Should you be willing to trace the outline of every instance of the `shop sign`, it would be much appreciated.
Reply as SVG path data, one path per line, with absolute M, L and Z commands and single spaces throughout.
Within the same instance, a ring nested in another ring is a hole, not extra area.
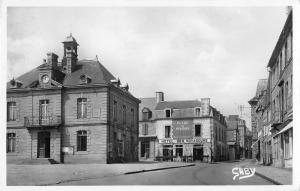
M 173 138 L 178 139 L 184 139 L 193 137 L 193 126 L 194 128 L 193 120 L 173 120 L 172 122 Z
M 178 143 L 200 143 L 202 144 L 209 141 L 207 139 L 199 138 L 191 138 L 189 139 L 161 139 L 160 138 L 159 143 L 167 144 Z

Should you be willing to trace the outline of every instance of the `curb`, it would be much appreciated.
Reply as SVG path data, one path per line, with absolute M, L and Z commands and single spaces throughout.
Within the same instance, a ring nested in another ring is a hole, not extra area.
M 257 172 L 256 170 L 255 173 L 255 174 L 271 182 L 276 185 L 282 185 L 284 184 L 280 183 L 279 182 L 272 179 L 262 174 Z
M 173 166 L 169 167 L 157 168 L 146 170 L 133 171 L 124 173 L 122 174 L 126 175 L 130 174 L 143 173 L 145 172 L 156 171 L 170 169 L 185 167 L 195 166 L 195 164 L 189 164 L 189 165 Z

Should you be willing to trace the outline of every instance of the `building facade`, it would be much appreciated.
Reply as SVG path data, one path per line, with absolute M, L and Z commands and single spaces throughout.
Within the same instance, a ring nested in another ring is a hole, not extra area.
M 121 85 L 120 80 L 116 79 L 98 60 L 78 60 L 77 43 L 76 39 L 71 34 L 63 41 L 64 51 L 62 59 L 60 63 L 56 54 L 48 52 L 47 57 L 40 66 L 7 83 L 7 162 L 13 162 L 36 159 L 50 159 L 57 162 L 72 163 L 87 163 L 91 162 L 102 163 L 138 161 L 138 114 L 139 100 L 130 94 L 128 85 Z
M 293 100 L 293 48 L 292 11 L 290 8 L 287 19 L 277 42 L 267 66 L 269 73 L 269 78 L 258 81 L 257 89 L 255 97 L 250 100 L 252 121 L 253 141 L 253 157 L 257 158 L 260 163 L 267 165 L 272 165 L 276 167 L 288 168 L 292 168 L 293 156 Z
M 225 117 L 218 111 L 210 105 L 210 98 L 204 98 L 200 101 L 196 100 L 180 101 L 165 101 L 163 92 L 157 92 L 155 98 L 141 98 L 140 115 L 142 117 L 139 123 L 140 127 L 139 143 L 140 149 L 140 160 L 150 159 L 151 160 L 198 160 L 207 162 L 225 160 L 227 155 L 228 150 L 226 142 L 226 124 Z
M 270 80 L 270 91 L 271 113 L 271 129 L 273 145 L 273 149 L 272 158 L 275 167 L 291 168 L 293 160 L 293 103 L 293 33 L 293 22 L 292 17 L 293 13 L 291 9 L 289 14 L 279 38 L 274 49 L 268 64 Z
M 232 160 L 245 158 L 246 146 L 246 124 L 245 120 L 241 119 L 238 115 L 230 115 L 226 118 L 227 128 L 227 143 L 229 147 L 229 159 Z

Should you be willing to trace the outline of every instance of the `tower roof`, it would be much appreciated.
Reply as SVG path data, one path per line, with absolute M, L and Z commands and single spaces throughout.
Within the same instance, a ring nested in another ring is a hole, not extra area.
M 75 42 L 77 45 L 77 43 L 76 39 L 72 36 L 72 33 L 70 33 L 70 35 L 66 37 L 64 41 L 62 42 Z

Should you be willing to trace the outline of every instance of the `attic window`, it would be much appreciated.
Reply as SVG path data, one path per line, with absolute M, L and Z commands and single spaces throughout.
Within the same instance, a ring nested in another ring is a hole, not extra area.
M 142 111 L 142 114 L 143 120 L 148 120 L 152 117 L 152 113 L 148 108 L 144 108 Z
M 80 84 L 87 84 L 91 82 L 91 78 L 84 74 L 80 76 Z
M 200 116 L 200 111 L 201 111 L 200 107 L 196 107 L 195 110 L 195 116 Z
M 166 118 L 170 118 L 171 116 L 171 109 L 165 109 L 165 116 Z
M 14 88 L 20 88 L 22 86 L 22 82 L 14 79 L 13 78 L 10 82 L 10 83 L 13 89 Z

